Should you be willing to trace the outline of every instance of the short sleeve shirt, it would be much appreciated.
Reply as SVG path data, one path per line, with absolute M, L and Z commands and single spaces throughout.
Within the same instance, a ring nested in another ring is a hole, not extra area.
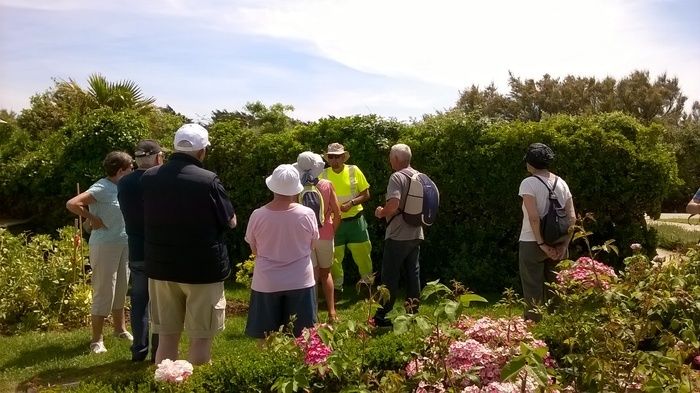
M 519 189 L 518 196 L 529 195 L 535 197 L 539 217 L 542 218 L 547 212 L 549 200 L 549 192 L 543 183 L 532 175 L 522 180 Z M 519 241 L 537 241 L 530 224 L 524 203 L 522 204 L 523 218 L 521 232 Z M 558 178 L 556 189 L 554 191 L 561 205 L 565 206 L 566 202 L 573 197 L 572 196 L 567 183 L 562 178 Z M 538 177 L 545 181 L 550 189 L 554 186 L 554 178 L 550 179 L 546 179 L 543 177 Z
M 315 214 L 312 209 L 296 203 L 290 209 L 283 211 L 275 211 L 264 206 L 255 210 L 250 217 L 246 231 L 245 240 L 257 251 L 251 288 L 256 291 L 266 293 L 307 288 L 315 286 L 315 282 L 311 257 L 312 242 L 319 238 Z
M 399 240 L 400 241 L 407 240 L 424 239 L 424 234 L 422 226 L 415 226 L 407 224 L 400 213 L 391 218 L 387 218 L 389 223 L 385 233 L 385 239 Z M 409 178 L 400 172 L 394 172 L 390 177 L 387 188 L 386 195 L 386 200 L 394 199 L 398 199 L 400 204 L 405 191 L 409 186 Z M 414 169 L 410 167 L 403 170 L 412 175 L 418 172 Z
M 89 211 L 93 214 L 101 219 L 106 227 L 92 230 L 90 235 L 89 244 L 102 244 L 115 243 L 127 244 L 127 236 L 125 230 L 125 225 L 117 196 L 118 192 L 117 185 L 112 182 L 107 178 L 103 178 L 92 185 L 87 191 L 97 202 L 88 205 Z
M 697 203 L 700 203 L 700 187 L 696 192 L 693 198 L 693 201 Z
M 353 196 L 351 190 L 350 165 L 344 165 L 343 169 L 340 173 L 336 173 L 332 168 L 326 168 L 323 173 L 323 178 L 330 180 L 333 184 L 339 203 L 342 204 L 352 199 L 370 187 L 370 186 L 361 170 L 356 166 L 354 166 L 354 179 L 356 186 L 356 192 Z M 359 204 L 342 213 L 342 218 L 354 217 L 363 210 L 362 204 Z

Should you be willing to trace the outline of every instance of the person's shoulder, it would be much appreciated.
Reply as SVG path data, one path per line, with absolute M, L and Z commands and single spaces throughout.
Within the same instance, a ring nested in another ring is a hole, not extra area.
M 301 204 L 297 203 L 296 202 L 293 206 L 292 210 L 297 213 L 301 215 L 310 215 L 314 217 L 315 217 L 315 215 L 314 211 L 310 208 Z
M 101 190 L 108 188 L 111 182 L 106 178 L 101 178 L 91 185 L 89 189 L 94 191 Z
M 521 186 L 527 184 L 533 184 L 540 181 L 534 176 L 531 175 L 524 178 L 520 181 Z

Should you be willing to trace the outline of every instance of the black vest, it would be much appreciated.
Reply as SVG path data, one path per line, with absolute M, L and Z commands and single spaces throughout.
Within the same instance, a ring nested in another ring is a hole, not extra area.
M 230 218 L 234 213 L 228 198 L 218 192 L 219 181 L 215 173 L 201 168 L 201 162 L 193 157 L 180 153 L 175 153 L 166 164 L 146 170 L 141 179 L 143 189 L 145 232 L 145 267 L 147 276 L 153 279 L 195 284 L 210 283 L 222 281 L 230 274 L 231 267 L 223 234 L 228 227 L 223 217 Z M 229 208 L 230 212 L 222 212 L 222 205 Z

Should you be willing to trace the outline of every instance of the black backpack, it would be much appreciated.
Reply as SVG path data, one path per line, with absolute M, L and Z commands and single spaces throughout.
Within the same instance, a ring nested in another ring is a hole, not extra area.
M 568 230 L 570 226 L 570 219 L 566 212 L 565 208 L 561 205 L 554 192 L 559 178 L 555 177 L 553 188 L 550 188 L 546 182 L 537 176 L 533 176 L 545 185 L 549 193 L 548 197 L 549 201 L 546 214 L 540 220 L 540 229 L 544 243 L 551 246 L 564 242 L 569 234 Z

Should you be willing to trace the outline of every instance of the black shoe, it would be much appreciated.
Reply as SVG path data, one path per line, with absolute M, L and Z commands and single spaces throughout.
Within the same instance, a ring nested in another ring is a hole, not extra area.
M 392 322 L 388 319 L 376 316 L 370 320 L 370 324 L 374 326 L 374 327 L 387 328 L 393 327 L 393 326 Z

